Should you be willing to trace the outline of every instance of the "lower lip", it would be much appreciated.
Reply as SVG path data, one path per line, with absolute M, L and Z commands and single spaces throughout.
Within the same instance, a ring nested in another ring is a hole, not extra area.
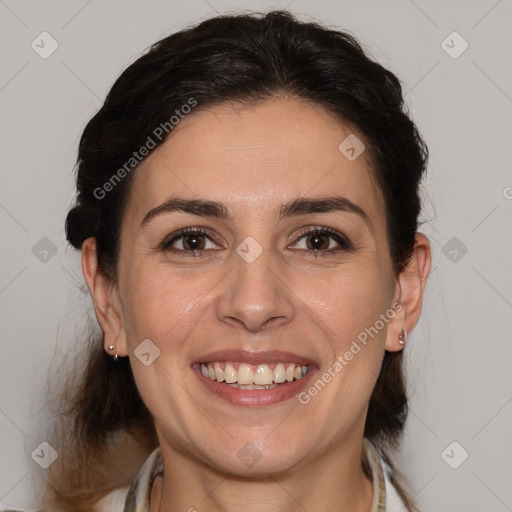
M 193 369 L 199 379 L 209 391 L 223 399 L 235 405 L 242 406 L 260 406 L 273 405 L 287 400 L 297 395 L 302 388 L 306 387 L 308 382 L 313 374 L 315 373 L 315 369 L 310 366 L 307 375 L 298 380 L 280 384 L 276 388 L 255 390 L 234 388 L 226 384 L 211 380 L 203 375 L 201 371 L 200 365 L 194 365 Z

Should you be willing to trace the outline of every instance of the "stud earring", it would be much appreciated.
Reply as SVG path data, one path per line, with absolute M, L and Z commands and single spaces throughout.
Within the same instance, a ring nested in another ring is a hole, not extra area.
M 114 356 L 112 356 L 114 361 L 117 362 L 118 360 L 118 355 L 116 352 Z M 109 346 L 109 351 L 113 351 L 115 348 L 114 344 Z
M 406 343 L 407 339 L 407 333 L 405 328 L 403 328 L 399 336 L 398 343 L 403 346 Z

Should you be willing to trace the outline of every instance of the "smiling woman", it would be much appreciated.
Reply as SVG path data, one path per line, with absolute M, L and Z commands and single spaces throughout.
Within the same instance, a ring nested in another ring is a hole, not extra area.
M 49 510 L 200 511 L 320 510 L 362 512 L 416 510 L 391 460 L 407 417 L 407 399 L 402 372 L 402 350 L 421 313 L 422 296 L 431 265 L 428 239 L 416 231 L 420 204 L 418 188 L 426 167 L 427 149 L 404 108 L 400 84 L 393 74 L 366 56 L 356 40 L 345 33 L 298 20 L 284 10 L 265 14 L 219 16 L 158 41 L 117 79 L 99 112 L 89 122 L 80 141 L 77 174 L 77 199 L 66 220 L 67 240 L 82 253 L 82 267 L 103 335 L 91 340 L 88 359 L 78 363 L 84 370 L 63 393 L 63 418 L 53 441 L 61 455 L 50 468 L 45 507 Z M 150 138 L 154 145 L 132 169 L 129 163 Z M 164 137 L 151 137 L 166 124 L 173 124 Z

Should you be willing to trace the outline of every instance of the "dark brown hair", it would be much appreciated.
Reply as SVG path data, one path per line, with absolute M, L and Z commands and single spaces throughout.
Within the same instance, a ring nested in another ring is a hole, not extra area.
M 66 219 L 67 241 L 78 250 L 86 238 L 96 237 L 99 269 L 112 279 L 116 280 L 120 237 L 120 225 L 136 166 L 127 170 L 126 164 L 154 133 L 193 98 L 199 110 L 231 100 L 248 104 L 278 95 L 297 97 L 321 106 L 341 121 L 355 128 L 364 138 L 386 206 L 387 234 L 394 271 L 398 274 L 410 259 L 414 247 L 418 215 L 420 210 L 419 185 L 426 167 L 428 151 L 405 107 L 400 82 L 394 74 L 367 56 L 355 38 L 345 32 L 330 29 L 316 22 L 302 22 L 286 11 L 218 16 L 160 40 L 125 70 L 113 85 L 101 109 L 87 124 L 80 141 L 77 165 L 77 198 Z M 136 389 L 128 357 L 114 365 L 102 348 L 101 340 L 91 338 L 90 348 L 81 363 L 85 368 L 80 381 L 75 381 L 65 396 L 66 412 L 70 420 L 64 438 L 74 449 L 66 453 L 52 483 L 56 495 L 70 503 L 70 510 L 85 510 L 101 493 L 128 481 L 144 457 L 157 443 L 150 415 Z M 386 352 L 380 373 L 371 397 L 364 434 L 371 440 L 392 468 L 389 450 L 396 447 L 407 417 L 407 399 L 402 370 L 402 352 Z M 100 490 L 98 485 L 113 457 L 114 436 L 120 436 L 119 446 L 139 447 L 139 455 L 133 459 L 131 471 L 118 471 L 119 478 Z M 105 185 L 122 167 L 126 171 L 104 195 Z M 392 478 L 403 498 L 413 506 L 393 473 Z M 61 478 L 66 471 L 66 484 Z

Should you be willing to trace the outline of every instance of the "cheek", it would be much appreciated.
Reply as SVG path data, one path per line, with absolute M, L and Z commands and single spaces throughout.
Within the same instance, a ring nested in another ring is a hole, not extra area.
M 386 309 L 383 306 L 382 289 L 373 282 L 373 286 L 357 287 L 352 286 L 353 281 L 347 276 L 343 283 L 339 282 L 336 288 L 317 295 L 318 310 L 322 310 L 324 317 L 324 344 L 329 344 L 330 355 L 327 364 L 321 368 L 309 385 L 297 398 L 303 408 L 301 418 L 315 429 L 321 432 L 323 442 L 335 438 L 341 438 L 354 428 L 363 428 L 369 400 L 380 370 L 384 349 L 386 328 L 369 334 L 367 330 L 372 328 Z M 278 442 L 277 435 L 271 438 Z
M 348 265 L 337 273 L 332 275 L 330 279 L 319 279 L 316 285 L 312 287 L 312 282 L 302 284 L 303 293 L 301 297 L 325 327 L 327 335 L 333 339 L 336 352 L 344 350 L 347 345 L 361 333 L 375 325 L 381 314 L 385 314 L 390 306 L 389 282 L 386 277 L 368 266 L 362 267 L 350 267 Z M 379 326 L 383 336 L 385 332 L 379 322 Z
M 201 290 L 197 288 L 197 282 L 193 284 L 157 266 L 153 266 L 146 262 L 146 264 L 134 265 L 127 271 L 129 285 L 126 293 L 124 306 L 126 313 L 127 333 L 132 345 L 139 337 L 152 339 L 157 345 L 169 336 L 173 330 L 180 330 L 189 320 L 202 295 Z
M 325 286 L 308 287 L 308 304 L 322 324 L 324 333 L 329 347 L 331 364 L 319 374 L 318 379 L 329 383 L 325 386 L 330 390 L 321 394 L 323 406 L 327 406 L 343 425 L 344 415 L 359 414 L 369 398 L 379 372 L 384 350 L 390 308 L 389 279 L 377 271 L 376 267 L 347 267 Z M 323 389 L 323 385 L 317 382 L 317 389 Z
M 190 407 L 189 403 L 183 399 L 183 391 L 186 387 L 186 383 L 183 379 L 183 370 L 187 367 L 186 344 L 200 323 L 200 315 L 204 314 L 204 309 L 199 302 L 206 292 L 202 288 L 198 290 L 198 283 L 192 284 L 186 279 L 180 278 L 159 266 L 147 263 L 138 265 L 132 264 L 128 274 L 130 283 L 125 295 L 126 319 L 128 323 L 127 336 L 131 364 L 136 385 L 142 398 L 152 415 L 174 432 L 182 432 L 187 423 L 186 412 Z M 157 357 L 153 360 L 153 348 L 149 349 L 152 362 L 146 366 L 143 360 L 139 358 L 141 342 L 148 339 L 156 346 Z M 173 411 L 171 416 L 169 410 Z

